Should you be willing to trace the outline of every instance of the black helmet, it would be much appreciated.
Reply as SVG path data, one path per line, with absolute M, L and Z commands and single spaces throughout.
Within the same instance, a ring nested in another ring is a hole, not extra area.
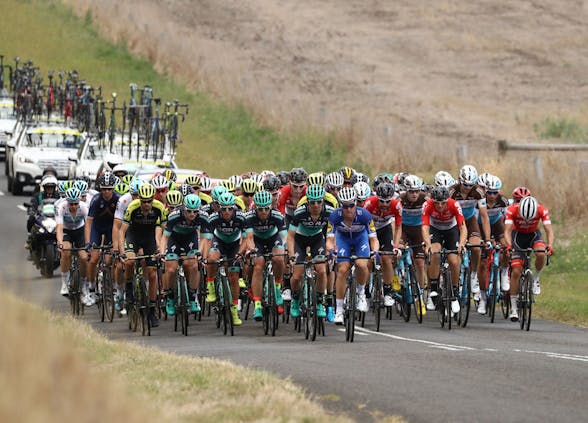
M 275 176 L 270 176 L 262 182 L 264 183 L 263 184 L 264 190 L 269 191 L 275 191 L 281 188 L 281 182 L 279 178 Z
M 56 169 L 52 166 L 49 166 L 45 168 L 42 173 L 42 177 L 44 177 L 46 175 L 51 174 L 56 177 L 58 176 Z
M 113 188 L 116 184 L 116 180 L 117 178 L 110 172 L 105 172 L 98 178 L 97 183 L 97 187 L 100 188 Z
M 281 186 L 284 186 L 288 184 L 289 182 L 290 177 L 290 173 L 286 171 L 281 171 L 276 174 L 276 176 L 279 178 Z
M 444 201 L 448 200 L 449 196 L 449 192 L 447 188 L 443 186 L 435 186 L 431 191 L 431 198 L 435 201 Z
M 190 184 L 184 183 L 179 187 L 179 191 L 181 192 L 184 197 L 194 192 L 192 187 Z
M 376 194 L 379 198 L 388 199 L 393 197 L 395 192 L 394 187 L 394 185 L 388 182 L 384 182 L 379 184 L 376 188 Z
M 389 174 L 384 173 L 380 173 L 375 177 L 373 181 L 373 185 L 374 189 L 376 189 L 378 185 L 382 184 L 383 183 L 391 183 L 392 179 L 390 178 Z
M 302 168 L 293 168 L 290 173 L 290 179 L 292 182 L 299 183 L 305 183 L 307 179 L 308 175 L 306 171 Z

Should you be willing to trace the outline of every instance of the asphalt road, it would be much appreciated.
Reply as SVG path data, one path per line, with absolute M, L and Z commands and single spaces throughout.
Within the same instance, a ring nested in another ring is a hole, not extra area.
M 281 325 L 275 338 L 263 335 L 260 323 L 249 320 L 235 330 L 235 337 L 222 336 L 210 317 L 191 325 L 188 338 L 173 332 L 172 322 L 163 322 L 149 338 L 128 331 L 126 318 L 100 324 L 96 309 L 92 307 L 83 318 L 112 339 L 127 340 L 181 354 L 220 358 L 253 368 L 271 371 L 297 382 L 330 409 L 345 413 L 361 421 L 389 414 L 405 416 L 411 422 L 449 421 L 456 422 L 491 422 L 499 420 L 514 422 L 556 421 L 560 423 L 585 421 L 588 413 L 588 330 L 546 321 L 534 320 L 530 332 L 521 332 L 517 325 L 499 318 L 494 325 L 484 316 L 473 315 L 466 329 L 458 328 L 448 331 L 440 328 L 434 313 L 427 315 L 422 326 L 413 321 L 405 323 L 396 316 L 390 321 L 384 321 L 380 333 L 376 332 L 371 316 L 367 319 L 365 329 L 358 328 L 354 344 L 346 343 L 342 328 L 328 324 L 325 336 L 312 343 L 293 330 L 293 325 Z M 4 217 L 0 225 L 1 283 L 17 294 L 52 310 L 69 312 L 69 303 L 58 294 L 60 283 L 58 276 L 50 280 L 42 278 L 33 265 L 25 260 L 25 211 L 18 206 L 29 197 L 14 197 L 6 192 L 6 177 L 0 177 L 0 212 Z

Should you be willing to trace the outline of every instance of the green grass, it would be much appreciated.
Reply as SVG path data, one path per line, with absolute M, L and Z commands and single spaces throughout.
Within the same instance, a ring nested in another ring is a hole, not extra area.
M 553 118 L 549 117 L 538 123 L 534 124 L 533 128 L 535 132 L 540 139 L 558 139 L 575 142 L 582 143 L 588 142 L 588 128 L 582 125 L 574 119 L 560 118 Z
M 588 291 L 585 286 L 588 279 L 588 235 L 583 231 L 574 236 L 570 243 L 557 242 L 555 248 L 555 254 L 552 258 L 550 265 L 541 273 L 541 282 L 542 294 L 538 297 L 536 310 L 539 317 L 565 322 L 584 327 L 588 327 Z
M 148 61 L 133 57 L 122 44 L 117 46 L 100 38 L 92 27 L 91 15 L 80 19 L 58 1 L 31 0 L 27 1 L 4 0 L 2 10 L 2 22 L 0 26 L 0 54 L 4 54 L 9 60 L 18 55 L 24 60 L 31 59 L 40 67 L 44 76 L 49 69 L 62 70 L 77 69 L 83 79 L 92 85 L 101 85 L 106 98 L 115 90 L 123 100 L 128 98 L 130 81 L 142 86 L 148 84 L 154 87 L 154 95 L 168 102 L 176 98 L 190 105 L 190 112 L 181 129 L 182 143 L 178 149 L 178 161 L 181 166 L 206 170 L 213 176 L 224 177 L 239 172 L 268 169 L 279 170 L 301 165 L 309 171 L 325 170 L 332 171 L 347 163 L 365 171 L 369 170 L 366 164 L 347 156 L 344 146 L 345 133 L 335 132 L 323 134 L 310 130 L 296 133 L 285 133 L 259 123 L 243 106 L 224 104 L 206 93 L 189 91 L 182 85 L 175 82 L 171 76 L 158 74 Z

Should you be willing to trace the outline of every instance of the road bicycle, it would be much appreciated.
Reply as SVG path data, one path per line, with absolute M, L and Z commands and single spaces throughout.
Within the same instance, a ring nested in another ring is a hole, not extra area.
M 100 251 L 96 281 L 96 293 L 97 297 L 96 302 L 101 322 L 107 321 L 112 322 L 114 317 L 115 307 L 115 302 L 112 272 L 112 264 L 107 262 L 107 256 L 112 248 L 112 245 L 98 246 L 93 245 L 92 249 Z
M 73 248 L 63 249 L 63 251 L 69 251 L 73 253 L 69 272 L 68 291 L 68 297 L 70 302 L 72 314 L 74 316 L 84 315 L 84 305 L 81 299 L 83 294 L 82 292 L 79 255 L 76 253 L 85 249 L 85 247 Z
M 532 310 L 534 301 L 533 284 L 534 279 L 533 274 L 530 268 L 531 258 L 531 253 L 545 253 L 546 249 L 538 249 L 529 248 L 525 249 L 515 249 L 516 252 L 523 253 L 523 269 L 520 277 L 517 304 L 517 308 L 519 319 L 520 329 L 528 331 L 530 330 L 532 315 Z M 550 257 L 548 254 L 546 265 L 549 265 Z
M 365 313 L 357 310 L 357 281 L 355 275 L 356 268 L 355 264 L 357 260 L 370 260 L 370 257 L 359 257 L 355 255 L 349 256 L 338 256 L 338 259 L 348 259 L 350 262 L 350 267 L 346 282 L 346 291 L 344 297 L 343 311 L 344 313 L 344 322 L 347 342 L 354 342 L 355 321 L 358 320 L 363 322 L 365 318 Z
M 307 250 L 306 260 L 295 263 L 304 266 L 303 280 L 299 296 L 299 301 L 300 315 L 294 319 L 294 327 L 299 333 L 303 327 L 304 329 L 305 338 L 315 342 L 318 333 L 325 337 L 325 331 L 324 318 L 318 316 L 318 295 L 316 281 L 317 277 L 315 267 L 318 264 L 323 264 L 327 262 L 326 258 L 320 254 L 313 258 Z

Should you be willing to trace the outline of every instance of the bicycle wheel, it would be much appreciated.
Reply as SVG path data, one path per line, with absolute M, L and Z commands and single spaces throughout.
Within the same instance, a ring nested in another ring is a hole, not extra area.
M 113 283 L 111 275 L 111 270 L 108 266 L 103 272 L 104 277 L 103 280 L 103 284 L 102 295 L 104 304 L 105 316 L 107 321 L 112 322 L 115 314 L 115 301 Z
M 187 287 L 185 278 L 182 278 L 181 291 L 179 294 L 181 307 L 180 308 L 180 314 L 182 334 L 186 337 L 188 335 L 189 315 L 189 300 L 187 291 Z
M 533 277 L 529 270 L 527 277 L 528 278 L 527 285 L 527 318 L 525 328 L 528 332 L 530 329 L 532 314 L 532 309 L 534 300 L 533 285 Z
M 447 329 L 451 331 L 452 325 L 452 310 L 451 306 L 453 295 L 453 288 L 449 269 L 446 269 L 444 277 L 445 282 L 444 305 L 446 312 Z
M 491 323 L 494 323 L 495 319 L 496 302 L 498 301 L 498 291 L 499 279 L 500 277 L 498 268 L 492 268 L 490 275 L 489 282 L 491 285 L 487 303 L 489 315 Z
M 471 272 L 466 268 L 464 273 L 463 278 L 460 278 L 459 292 L 459 299 L 460 310 L 458 314 L 458 325 L 464 328 L 466 327 L 468 322 L 471 304 Z
M 148 310 L 147 299 L 145 298 L 144 281 L 143 276 L 137 276 L 136 285 L 135 283 L 136 289 L 135 297 L 138 304 L 139 313 L 139 317 L 141 328 L 141 332 L 142 336 L 146 336 L 148 329 Z
M 382 276 L 380 271 L 375 271 L 373 278 L 372 304 L 376 326 L 376 331 L 380 332 L 381 317 L 382 301 L 383 295 L 382 288 Z
M 411 313 L 411 305 L 409 301 L 412 301 L 412 295 L 409 291 L 408 286 L 409 288 L 409 283 L 404 275 L 401 280 L 401 293 L 400 291 L 401 300 L 400 304 L 401 310 L 401 315 L 405 322 L 409 322 Z
M 267 282 L 267 303 L 269 307 L 268 312 L 268 321 L 269 331 L 271 334 L 271 336 L 275 336 L 276 331 L 278 323 L 278 317 L 276 301 L 275 281 L 273 275 L 268 275 Z
M 345 319 L 346 341 L 353 342 L 354 338 L 355 317 L 356 307 L 356 282 L 354 278 L 350 277 L 348 281 L 347 293 L 346 294 L 347 303 L 347 307 L 345 311 Z
M 528 295 L 529 291 L 527 285 L 529 285 L 531 281 L 529 279 L 530 273 L 527 269 L 521 276 L 519 286 L 519 296 L 517 304 L 518 311 L 519 317 L 520 328 L 521 330 L 525 329 L 528 316 L 528 308 L 527 304 L 529 300 Z
M 308 294 L 309 302 L 308 300 L 309 307 L 308 314 L 309 322 L 309 326 L 310 340 L 315 342 L 318 328 L 317 303 L 317 296 L 315 286 L 315 281 L 308 281 Z
M 422 299 L 420 287 L 416 278 L 416 273 L 412 264 L 411 264 L 408 271 L 409 273 L 410 284 L 410 288 L 415 318 L 416 318 L 418 323 L 422 325 L 423 317 L 421 303 Z
M 221 279 L 222 283 L 223 299 L 223 311 L 224 309 L 223 317 L 223 332 L 225 336 L 228 332 L 232 336 L 234 335 L 233 320 L 232 321 L 231 307 L 232 303 L 228 278 L 222 275 Z
M 104 284 L 104 278 L 102 266 L 101 265 L 98 271 L 96 279 L 96 304 L 101 322 L 105 322 L 105 317 L 104 294 L 103 290 Z
M 501 292 L 500 296 L 501 308 L 502 313 L 504 319 L 507 319 L 509 315 L 510 311 L 511 304 L 510 299 L 510 292 Z

